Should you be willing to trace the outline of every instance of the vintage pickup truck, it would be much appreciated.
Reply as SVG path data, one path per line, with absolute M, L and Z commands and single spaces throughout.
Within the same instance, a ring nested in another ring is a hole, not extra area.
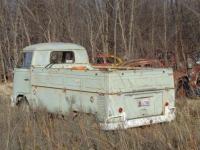
M 21 62 L 15 70 L 14 73 L 14 81 L 13 94 L 11 100 L 13 106 L 18 105 L 28 105 L 33 109 L 40 108 L 44 108 L 53 113 L 57 113 L 66 114 L 72 111 L 94 114 L 103 130 L 113 130 L 121 128 L 125 129 L 130 127 L 134 127 L 164 122 L 171 122 L 175 117 L 175 96 L 173 74 L 172 69 L 154 68 L 138 68 L 120 67 L 116 68 L 108 67 L 94 67 L 90 65 L 86 49 L 83 47 L 75 44 L 67 43 L 45 43 L 29 46 L 23 49 Z

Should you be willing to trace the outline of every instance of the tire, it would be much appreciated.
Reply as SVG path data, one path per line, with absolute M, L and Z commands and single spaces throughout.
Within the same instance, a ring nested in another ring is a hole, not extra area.
M 30 113 L 30 106 L 26 98 L 27 97 L 19 97 L 18 100 L 17 105 L 20 110 L 20 111 L 28 113 Z
M 186 77 L 185 77 L 180 80 L 179 81 L 176 88 L 176 95 L 177 97 L 181 96 L 185 96 L 189 98 L 194 98 L 198 95 L 196 95 L 196 91 L 191 87 L 189 83 L 189 79 Z
M 196 94 L 192 87 L 190 86 L 189 81 L 186 77 L 184 80 L 183 78 L 183 88 L 185 92 L 186 96 L 187 97 L 191 98 L 195 98 L 196 96 Z

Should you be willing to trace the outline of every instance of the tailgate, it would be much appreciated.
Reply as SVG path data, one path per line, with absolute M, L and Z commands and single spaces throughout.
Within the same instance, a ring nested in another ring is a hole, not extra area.
M 143 117 L 154 116 L 163 114 L 163 94 L 161 91 L 157 91 L 155 92 L 144 93 L 136 94 L 125 94 L 123 97 L 124 103 L 124 109 L 127 115 L 127 119 L 130 119 Z

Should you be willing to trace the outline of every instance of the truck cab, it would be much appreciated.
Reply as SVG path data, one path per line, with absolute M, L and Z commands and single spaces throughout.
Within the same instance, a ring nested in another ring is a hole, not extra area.
M 41 44 L 37 44 L 29 46 L 23 49 L 23 51 L 21 52 L 19 61 L 14 71 L 14 77 L 13 100 L 13 104 L 20 98 L 25 96 L 28 100 L 31 95 L 31 71 L 35 68 L 42 68 L 46 70 L 50 69 L 51 68 L 57 68 L 59 69 L 64 68 L 68 69 L 77 68 L 84 68 L 91 69 L 91 68 L 86 50 L 81 46 L 75 44 L 67 43 L 43 43 Z

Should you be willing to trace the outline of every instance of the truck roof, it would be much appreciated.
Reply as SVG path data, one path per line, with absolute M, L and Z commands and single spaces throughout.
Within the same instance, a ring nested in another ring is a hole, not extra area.
M 54 51 L 67 50 L 85 50 L 85 48 L 79 45 L 71 43 L 63 43 L 59 42 L 61 43 L 41 43 L 28 46 L 23 49 L 23 51 L 43 51 L 50 50 Z

